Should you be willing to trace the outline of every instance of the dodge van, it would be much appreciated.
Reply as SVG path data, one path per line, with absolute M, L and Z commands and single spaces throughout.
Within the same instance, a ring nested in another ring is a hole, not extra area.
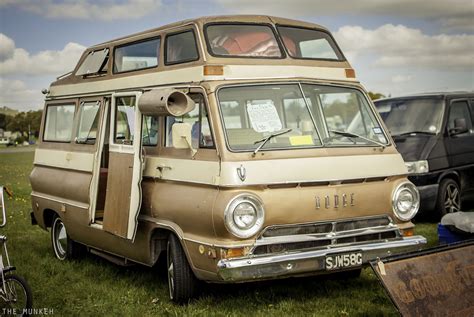
M 374 102 L 376 106 L 392 135 L 398 150 L 404 159 L 409 173 L 408 177 L 419 189 L 421 201 L 421 214 L 437 220 L 448 213 L 460 211 L 462 201 L 471 200 L 474 196 L 474 93 L 453 92 L 443 93 L 434 93 L 383 99 Z
M 60 77 L 47 88 L 40 136 L 31 175 L 32 221 L 50 232 L 54 255 L 60 260 L 79 257 L 85 250 L 122 265 L 137 264 L 152 266 L 159 260 L 166 261 L 170 299 L 185 303 L 196 294 L 198 282 L 231 283 L 345 271 L 358 271 L 372 259 L 419 248 L 427 241 L 424 237 L 415 235 L 412 220 L 419 208 L 419 191 L 408 179 L 405 165 L 385 127 L 351 66 L 327 29 L 315 24 L 267 16 L 219 16 L 184 21 L 107 42 L 87 48 L 73 71 Z

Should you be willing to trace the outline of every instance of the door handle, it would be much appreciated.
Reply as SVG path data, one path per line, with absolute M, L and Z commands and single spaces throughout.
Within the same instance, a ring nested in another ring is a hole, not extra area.
M 172 168 L 173 167 L 169 166 L 163 164 L 159 164 L 156 168 L 158 170 L 162 173 L 165 169 L 173 170 L 172 169 Z
M 173 167 L 162 164 L 158 164 L 156 168 L 157 171 L 159 171 L 159 176 L 156 177 L 160 179 L 163 177 L 163 172 L 166 168 L 167 169 L 171 170 L 172 168 Z

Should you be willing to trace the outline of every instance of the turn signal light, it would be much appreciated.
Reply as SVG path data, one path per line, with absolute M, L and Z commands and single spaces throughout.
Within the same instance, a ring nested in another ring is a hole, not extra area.
M 351 68 L 347 68 L 349 69 L 345 69 L 346 78 L 354 78 L 356 77 L 355 72 L 355 70 Z
M 205 65 L 203 70 L 203 74 L 206 76 L 215 76 L 224 75 L 224 67 L 221 65 Z
M 225 257 L 227 258 L 231 258 L 243 256 L 245 255 L 245 248 L 233 248 L 231 249 L 227 249 L 225 253 Z
M 404 237 L 409 237 L 414 236 L 414 229 L 412 228 L 408 228 L 410 229 L 402 229 L 401 232 Z

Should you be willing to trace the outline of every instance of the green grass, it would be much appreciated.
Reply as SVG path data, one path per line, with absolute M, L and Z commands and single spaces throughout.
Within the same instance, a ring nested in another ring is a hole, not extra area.
M 33 291 L 35 307 L 53 309 L 56 316 L 149 316 L 153 315 L 176 316 L 289 316 L 311 315 L 318 316 L 340 316 L 371 315 L 394 316 L 398 315 L 394 307 L 370 268 L 364 269 L 360 278 L 347 280 L 330 277 L 317 277 L 297 278 L 267 282 L 230 285 L 202 285 L 202 296 L 186 306 L 175 305 L 168 300 L 166 276 L 162 267 L 148 268 L 139 265 L 127 268 L 120 267 L 90 254 L 80 261 L 71 261 L 61 262 L 55 259 L 52 253 L 48 232 L 30 224 L 30 189 L 28 177 L 32 167 L 33 152 L 17 153 L 0 153 L 0 183 L 12 189 L 15 195 L 14 199 L 7 201 L 8 223 L 0 232 L 9 236 L 8 245 L 11 261 L 17 268 L 17 273 L 27 279 Z M 436 225 L 420 223 L 417 227 L 417 234 L 421 234 L 428 238 L 429 245 L 437 245 Z

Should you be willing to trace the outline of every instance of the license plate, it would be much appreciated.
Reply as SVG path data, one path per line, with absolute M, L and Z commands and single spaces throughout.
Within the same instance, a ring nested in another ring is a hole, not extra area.
M 351 252 L 347 253 L 328 255 L 325 258 L 325 270 L 335 270 L 353 267 L 358 267 L 362 265 L 362 252 Z

